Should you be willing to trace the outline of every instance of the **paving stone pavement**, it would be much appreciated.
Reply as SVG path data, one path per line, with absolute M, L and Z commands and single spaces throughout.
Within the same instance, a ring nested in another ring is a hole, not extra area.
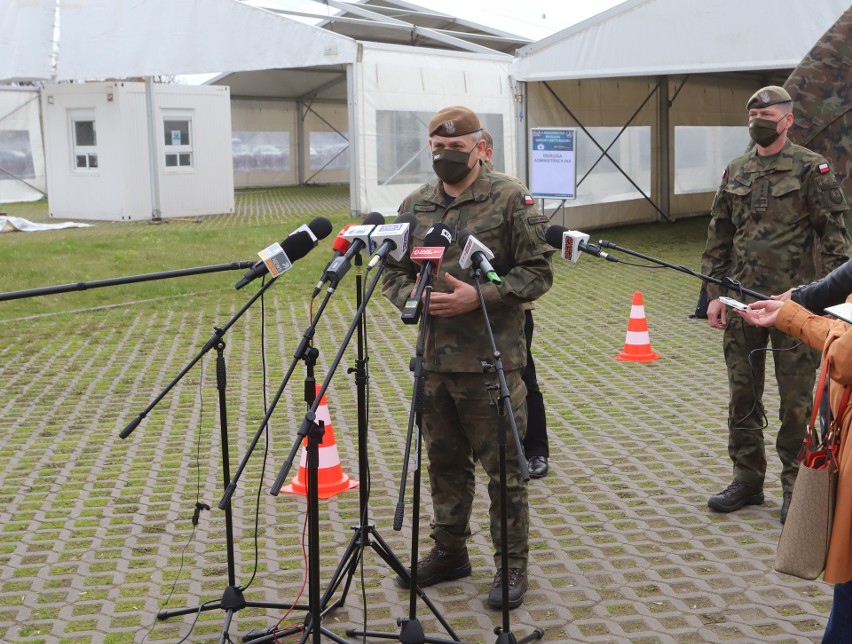
M 688 315 L 694 310 L 699 281 L 672 270 L 651 271 L 584 258 L 577 264 L 557 263 L 554 289 L 537 303 L 534 353 L 547 408 L 551 449 L 551 474 L 530 482 L 531 520 L 530 588 L 523 606 L 511 613 L 511 630 L 518 639 L 540 626 L 546 642 L 820 642 L 831 602 L 830 585 L 784 576 L 772 570 L 781 498 L 778 460 L 771 452 L 765 504 L 727 515 L 710 512 L 705 499 L 729 483 L 725 422 L 727 388 L 719 334 Z M 223 494 L 223 468 L 214 351 L 207 355 L 153 408 L 125 441 L 117 435 L 177 376 L 209 338 L 212 325 L 227 322 L 247 297 L 203 293 L 159 301 L 0 322 L 0 383 L 0 641 L 17 642 L 216 642 L 222 633 L 226 613 L 218 609 L 158 621 L 157 612 L 219 600 L 228 583 L 225 512 L 217 508 Z M 302 299 L 272 288 L 261 308 L 253 308 L 228 333 L 224 352 L 230 473 L 247 460 L 233 499 L 235 580 L 249 602 L 307 603 L 304 552 L 306 502 L 301 496 L 267 492 L 294 445 L 304 414 L 304 364 L 297 364 L 264 434 L 259 428 L 265 407 L 279 388 L 311 315 Z M 344 473 L 369 485 L 368 504 L 360 509 L 357 489 L 319 502 L 322 591 L 353 539 L 362 511 L 394 556 L 408 565 L 413 491 L 405 486 L 403 530 L 392 530 L 407 439 L 414 332 L 379 294 L 367 306 L 369 381 L 366 472 L 359 472 L 357 388 L 351 370 L 357 357 L 355 339 L 343 355 L 328 391 L 329 410 Z M 464 642 L 492 642 L 502 617 L 484 603 L 493 576 L 484 477 L 480 471 L 471 537 L 472 577 L 426 589 L 437 610 Z M 398 618 L 409 617 L 408 594 L 396 586 L 390 566 L 370 547 L 364 548 L 343 605 L 325 615 L 321 624 L 343 641 L 363 641 L 346 629 L 379 631 L 396 640 Z M 246 225 L 330 207 L 346 211 L 346 191 L 320 188 L 300 207 L 278 201 L 278 192 L 242 196 L 234 216 L 206 219 L 205 226 Z M 317 381 L 324 380 L 356 311 L 353 282 L 340 287 L 316 327 Z M 651 342 L 662 357 L 649 365 L 612 359 L 622 349 L 634 291 L 642 291 Z M 696 264 L 703 243 L 700 226 L 658 224 L 662 237 L 686 233 L 663 260 Z M 270 627 L 286 612 L 282 609 L 244 608 L 235 613 L 226 635 L 235 642 L 252 629 Z M 430 637 L 447 638 L 432 612 L 419 601 L 416 614 Z M 429 501 L 425 486 L 419 526 L 428 533 Z M 303 624 L 307 612 L 297 608 L 283 624 Z M 774 427 L 777 403 L 770 385 L 766 401 Z M 211 507 L 200 511 L 196 527 L 192 521 L 197 502 Z

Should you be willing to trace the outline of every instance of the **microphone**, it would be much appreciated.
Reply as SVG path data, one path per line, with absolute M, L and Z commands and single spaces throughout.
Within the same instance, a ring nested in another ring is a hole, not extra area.
M 352 226 L 343 234 L 346 239 L 350 240 L 351 244 L 344 256 L 347 261 L 360 252 L 364 247 L 372 250 L 370 245 L 374 245 L 371 239 L 371 234 L 376 227 L 385 224 L 385 218 L 379 212 L 372 212 L 366 216 L 362 225 Z
M 235 284 L 237 291 L 258 277 L 270 273 L 276 277 L 290 268 L 293 262 L 301 258 L 315 247 L 318 239 L 323 239 L 329 235 L 332 229 L 330 221 L 322 216 L 311 221 L 307 226 L 308 230 L 298 229 L 280 243 L 273 244 L 258 253 L 261 259 Z
M 545 233 L 545 239 L 549 245 L 560 250 L 563 258 L 577 263 L 581 251 L 604 259 L 608 261 L 618 262 L 619 259 L 601 250 L 599 245 L 586 243 L 590 235 L 574 230 L 569 230 L 561 226 L 554 225 L 549 227 Z
M 307 254 L 314 247 L 311 235 L 304 231 L 300 231 L 284 239 L 280 244 L 276 243 L 259 252 L 261 260 L 245 273 L 244 277 L 237 282 L 235 288 L 240 289 L 258 277 L 270 273 L 273 277 L 277 277 L 291 268 L 293 263 Z
M 351 258 L 363 248 L 369 245 L 370 235 L 376 224 L 384 224 L 384 217 L 379 213 L 374 212 L 366 216 L 362 225 L 348 225 L 338 235 L 343 237 L 339 247 L 346 246 L 343 250 L 343 254 L 334 257 L 327 266 L 322 278 L 313 291 L 312 299 L 318 294 L 325 282 L 330 282 L 330 288 L 335 288 L 348 271 L 350 267 Z
M 312 292 L 311 299 L 316 298 L 325 283 L 329 280 L 328 271 L 334 261 L 345 253 L 351 244 L 351 241 L 345 238 L 344 233 L 355 224 L 350 223 L 342 228 L 335 238 L 332 247 L 334 251 L 332 258 L 326 266 L 320 279 Z
M 407 299 L 403 308 L 401 319 L 406 324 L 417 324 L 420 318 L 422 307 L 421 297 L 427 285 L 431 281 L 432 273 L 437 273 L 445 250 L 452 242 L 452 235 L 448 226 L 441 223 L 436 223 L 427 230 L 424 241 L 425 246 L 413 248 L 410 257 L 412 261 L 421 265 L 418 284 L 415 293 Z
M 470 267 L 472 263 L 485 274 L 487 279 L 498 286 L 502 281 L 488 260 L 495 258 L 493 252 L 473 236 L 468 234 L 461 237 L 458 243 L 463 249 L 460 259 L 460 267 L 464 269 Z
M 388 255 L 399 261 L 407 254 L 410 231 L 410 227 L 417 225 L 417 217 L 412 213 L 404 213 L 397 218 L 394 223 L 377 226 L 372 235 L 372 239 L 381 240 L 380 244 L 367 266 L 367 270 L 374 268 L 380 261 L 384 261 Z

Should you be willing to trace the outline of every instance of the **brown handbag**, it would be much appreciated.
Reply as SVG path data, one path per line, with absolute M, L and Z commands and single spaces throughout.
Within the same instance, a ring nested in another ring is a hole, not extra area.
M 845 387 L 837 416 L 832 415 L 825 437 L 821 439 L 816 429 L 816 421 L 824 387 L 827 377 L 829 362 L 826 357 L 817 387 L 811 421 L 799 455 L 801 463 L 792 492 L 792 497 L 787 517 L 778 543 L 774 567 L 779 572 L 810 580 L 816 579 L 824 570 L 829 547 L 833 518 L 838 474 L 839 430 L 837 423 L 841 420 L 850 396 L 850 386 Z

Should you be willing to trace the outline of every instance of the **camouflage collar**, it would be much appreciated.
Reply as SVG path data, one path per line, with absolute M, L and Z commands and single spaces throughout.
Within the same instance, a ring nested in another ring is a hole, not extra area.
M 759 157 L 756 145 L 751 150 L 743 167 L 744 171 L 749 173 L 783 171 L 788 171 L 793 169 L 793 155 L 794 151 L 792 142 L 788 139 L 783 148 L 769 159 Z

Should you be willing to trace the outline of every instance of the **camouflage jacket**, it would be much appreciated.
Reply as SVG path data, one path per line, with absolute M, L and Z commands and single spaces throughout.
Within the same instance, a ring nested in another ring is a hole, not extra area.
M 850 251 L 850 239 L 844 223 L 844 215 L 848 208 L 846 199 L 825 158 L 788 141 L 778 154 L 768 159 L 760 159 L 755 148 L 732 161 L 726 169 L 713 202 L 707 242 L 702 258 L 702 273 L 717 279 L 726 277 L 739 281 L 743 287 L 768 295 L 782 293 L 792 286 L 807 283 L 844 263 Z M 708 297 L 713 299 L 724 293 L 717 285 L 707 284 Z M 820 263 L 815 260 L 814 249 L 817 236 L 820 240 Z
M 545 243 L 544 233 L 548 219 L 537 210 L 531 197 L 522 187 L 481 167 L 478 179 L 448 206 L 444 207 L 445 195 L 440 181 L 435 180 L 422 186 L 407 197 L 398 212 L 413 212 L 418 220 L 410 246 L 423 246 L 426 231 L 432 224 L 440 222 L 451 228 L 454 242 L 445 250 L 439 272 L 446 273 L 473 285 L 470 269 L 462 269 L 459 264 L 462 249 L 458 244 L 459 237 L 470 233 L 495 254 L 492 264 L 502 279 L 501 285 L 480 282 L 497 349 L 501 352 L 501 361 L 506 370 L 524 368 L 526 363 L 523 304 L 542 296 L 552 286 L 553 272 L 550 257 L 555 250 Z M 482 360 L 494 361 L 481 308 L 468 313 L 452 317 L 429 317 L 424 362 L 424 369 L 443 372 L 482 372 Z M 405 256 L 401 261 L 389 260 L 384 274 L 383 293 L 401 310 L 412 290 L 420 268 Z M 434 291 L 448 291 L 447 281 L 440 277 L 432 281 Z

